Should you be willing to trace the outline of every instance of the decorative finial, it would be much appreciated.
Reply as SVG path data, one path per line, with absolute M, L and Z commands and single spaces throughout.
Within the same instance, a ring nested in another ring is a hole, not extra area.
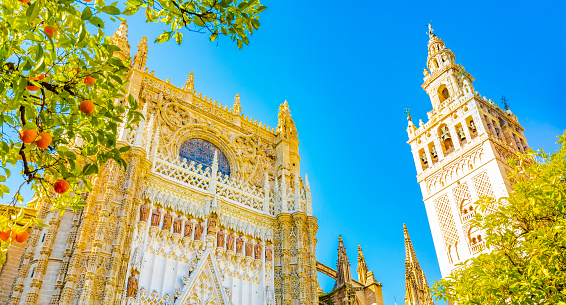
M 185 86 L 186 90 L 192 92 L 194 89 L 194 73 L 192 72 L 190 72 L 186 81 Z
M 508 110 L 509 110 L 509 105 L 507 103 L 508 99 L 504 96 L 502 96 L 501 99 L 505 109 Z
M 233 105 L 234 113 L 238 115 L 239 115 L 241 111 L 240 97 L 239 94 L 236 94 L 234 102 L 234 107 Z
M 430 22 L 428 25 L 428 29 L 429 29 L 428 33 L 430 40 L 432 37 L 436 37 L 436 35 L 435 35 L 433 30 L 432 25 Z
M 404 113 L 407 115 L 407 120 L 410 121 L 411 121 L 412 118 L 411 117 L 410 108 L 409 107 L 405 107 Z

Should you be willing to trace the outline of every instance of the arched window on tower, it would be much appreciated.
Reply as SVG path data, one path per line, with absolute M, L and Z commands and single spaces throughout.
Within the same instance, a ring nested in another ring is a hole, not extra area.
M 217 152 L 218 162 L 218 171 L 224 175 L 230 175 L 230 166 L 227 158 L 223 152 L 215 145 L 205 140 L 196 138 L 191 138 L 184 142 L 179 149 L 179 155 L 181 159 L 185 159 L 187 164 L 193 161 L 197 164 L 202 164 L 203 168 L 212 167 L 215 151 Z
M 448 99 L 450 96 L 449 92 L 446 86 L 447 85 L 441 84 L 443 85 L 440 85 L 437 92 L 438 94 L 439 100 L 441 103 Z
M 438 59 L 433 59 L 433 63 L 435 68 L 439 68 L 439 66 L 437 60 Z
M 438 133 L 443 151 L 445 156 L 449 155 L 454 150 L 454 146 L 451 137 L 448 127 L 446 124 L 442 124 L 438 129 Z

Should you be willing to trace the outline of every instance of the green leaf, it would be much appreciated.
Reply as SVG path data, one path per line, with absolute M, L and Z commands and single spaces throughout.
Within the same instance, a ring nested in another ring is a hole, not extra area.
M 200 27 L 205 27 L 205 24 L 201 18 L 202 17 L 196 16 L 193 18 L 193 22 L 196 23 L 194 24 Z
M 81 42 L 82 42 L 86 35 L 86 29 L 83 22 L 80 26 L 79 28 L 79 32 L 78 37 L 77 44 Z
M 81 15 L 81 19 L 83 20 L 87 20 L 91 18 L 92 14 L 92 10 L 87 6 L 83 11 Z
M 215 32 L 211 34 L 209 38 L 211 42 L 215 40 L 217 38 L 218 34 L 218 32 Z
M 99 28 L 104 28 L 104 22 L 99 18 L 95 16 L 94 16 L 87 20 L 90 22 L 90 23 Z
M 160 35 L 156 38 L 154 42 L 157 43 L 161 43 L 165 42 L 169 40 L 172 34 L 171 30 L 170 32 L 166 31 Z
M 41 10 L 41 5 L 40 3 L 36 1 L 37 2 L 33 2 L 28 8 L 26 15 L 30 21 L 32 21 L 36 18 L 38 17 L 39 13 Z M 31 9 L 31 13 L 30 11 Z
M 183 35 L 182 33 L 177 31 L 174 36 L 175 36 L 177 44 L 181 45 L 180 44 L 182 43 Z
M 121 14 L 120 10 L 114 6 L 106 6 L 101 9 L 101 11 L 111 15 L 117 15 Z
M 39 71 L 43 71 L 45 69 L 44 58 L 45 57 L 41 57 L 39 61 L 38 61 L 36 65 L 33 69 L 32 71 L 35 72 Z
M 132 15 L 133 15 L 138 11 L 141 6 L 137 5 L 135 6 L 129 6 L 124 10 L 122 14 L 127 16 Z

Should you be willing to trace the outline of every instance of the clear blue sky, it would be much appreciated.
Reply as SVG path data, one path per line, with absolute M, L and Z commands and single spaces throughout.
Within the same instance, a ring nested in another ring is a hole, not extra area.
M 497 102 L 504 94 L 523 127 L 530 146 L 555 151 L 556 136 L 566 129 L 565 59 L 566 49 L 566 7 L 563 1 L 466 1 L 369 1 L 359 2 L 327 1 L 264 1 L 268 9 L 261 16 L 261 29 L 251 37 L 250 44 L 240 51 L 227 37 L 211 44 L 205 35 L 186 33 L 181 47 L 172 42 L 158 45 L 150 43 L 147 66 L 163 79 L 171 78 L 173 84 L 182 87 L 190 71 L 195 72 L 195 89 L 225 104 L 232 105 L 236 92 L 241 95 L 242 112 L 275 128 L 279 104 L 287 99 L 299 133 L 302 175 L 308 174 L 312 189 L 313 209 L 319 223 L 317 260 L 335 267 L 338 235 L 342 233 L 355 277 L 358 244 L 362 246 L 369 267 L 383 286 L 385 304 L 394 304 L 393 297 L 397 296 L 398 305 L 404 302 L 404 252 L 402 224 L 407 224 L 419 261 L 430 283 L 441 278 L 436 257 L 405 129 L 407 124 L 403 109 L 410 106 L 416 124 L 431 108 L 429 98 L 421 87 L 427 52 L 426 24 L 432 21 L 436 33 L 456 55 L 456 61 L 475 77 L 475 90 Z M 141 14 L 128 19 L 132 57 L 140 40 L 145 34 L 151 42 L 161 33 L 162 25 L 146 25 Z M 328 292 L 334 283 L 323 275 L 318 275 L 322 288 Z M 108 24 L 107 30 L 110 35 L 117 25 Z

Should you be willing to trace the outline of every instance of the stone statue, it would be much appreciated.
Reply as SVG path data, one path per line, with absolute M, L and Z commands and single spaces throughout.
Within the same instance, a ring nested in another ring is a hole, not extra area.
M 138 289 L 138 281 L 133 274 L 129 277 L 127 287 L 127 297 L 136 297 Z
M 251 239 L 246 242 L 245 255 L 251 257 L 253 254 L 253 240 Z
M 266 257 L 266 261 L 272 261 L 272 248 L 271 246 L 267 246 L 266 248 L 265 255 Z
M 232 250 L 233 252 L 234 246 L 234 235 L 230 233 L 229 235 L 228 233 L 227 240 L 227 250 Z
M 154 209 L 152 213 L 151 224 L 151 226 L 159 226 L 160 221 L 161 217 L 161 211 L 160 213 L 159 209 Z
M 254 258 L 257 259 L 261 259 L 261 255 L 262 249 L 261 243 L 257 242 L 254 248 Z
M 201 223 L 199 222 L 198 222 L 195 228 L 195 231 L 194 240 L 201 240 L 201 237 L 204 229 Z
M 216 226 L 217 220 L 214 218 L 212 217 L 208 219 L 207 232 L 207 234 L 212 234 L 216 233 Z
M 217 235 L 217 247 L 219 247 L 223 248 L 225 243 L 225 234 L 223 230 L 220 230 Z
M 164 216 L 163 227 L 162 229 L 165 230 L 169 231 L 170 230 L 172 225 L 173 217 L 168 211 Z
M 242 253 L 242 249 L 244 241 L 243 237 L 241 236 L 239 236 L 236 240 L 236 252 L 237 254 L 241 254 Z
M 142 204 L 140 210 L 140 221 L 142 222 L 146 222 L 149 216 L 150 208 L 149 204 L 145 203 L 147 204 Z
M 193 228 L 193 225 L 191 221 L 189 220 L 187 220 L 185 224 L 184 233 L 184 237 L 191 237 Z
M 173 229 L 174 233 L 180 234 L 181 233 L 182 225 L 182 220 L 179 216 L 177 217 L 176 217 L 173 223 Z

